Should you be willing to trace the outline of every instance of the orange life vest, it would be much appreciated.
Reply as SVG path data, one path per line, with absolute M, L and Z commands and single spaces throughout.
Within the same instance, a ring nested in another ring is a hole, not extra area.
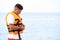
M 22 19 L 19 15 L 18 17 L 14 12 L 9 12 L 6 16 L 6 25 L 8 25 L 7 17 L 10 13 L 11 14 L 13 15 L 15 20 L 14 23 L 16 26 L 19 19 L 19 23 L 22 23 Z M 18 34 L 18 31 L 13 31 L 15 32 L 12 31 L 8 33 L 13 34 Z M 20 31 L 20 33 L 23 33 L 23 31 Z M 17 21 L 17 19 L 18 19 L 18 20 Z M 8 30 L 9 32 L 9 29 Z

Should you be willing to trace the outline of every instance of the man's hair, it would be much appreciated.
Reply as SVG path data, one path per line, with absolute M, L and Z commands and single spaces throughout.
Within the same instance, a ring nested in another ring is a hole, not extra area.
M 23 10 L 23 6 L 22 5 L 17 3 L 15 6 L 16 7 L 20 9 L 21 10 Z

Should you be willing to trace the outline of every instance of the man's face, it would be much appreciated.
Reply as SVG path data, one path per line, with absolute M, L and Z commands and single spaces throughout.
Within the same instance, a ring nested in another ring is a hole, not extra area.
M 22 10 L 18 9 L 20 8 L 14 7 L 14 11 L 15 13 L 20 14 Z

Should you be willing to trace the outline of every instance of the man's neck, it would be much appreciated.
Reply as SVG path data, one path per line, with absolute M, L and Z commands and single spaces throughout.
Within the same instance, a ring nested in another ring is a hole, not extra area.
M 13 14 L 14 12 L 16 15 L 20 15 L 17 13 L 16 14 L 13 10 Z

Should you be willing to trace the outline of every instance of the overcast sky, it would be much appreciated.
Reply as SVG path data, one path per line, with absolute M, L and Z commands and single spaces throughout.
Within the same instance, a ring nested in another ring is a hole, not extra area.
M 8 12 L 12 10 L 13 10 L 14 5 L 17 3 L 18 3 L 22 4 L 24 8 L 23 12 L 60 12 L 60 0 L 0 0 L 0 12 Z

